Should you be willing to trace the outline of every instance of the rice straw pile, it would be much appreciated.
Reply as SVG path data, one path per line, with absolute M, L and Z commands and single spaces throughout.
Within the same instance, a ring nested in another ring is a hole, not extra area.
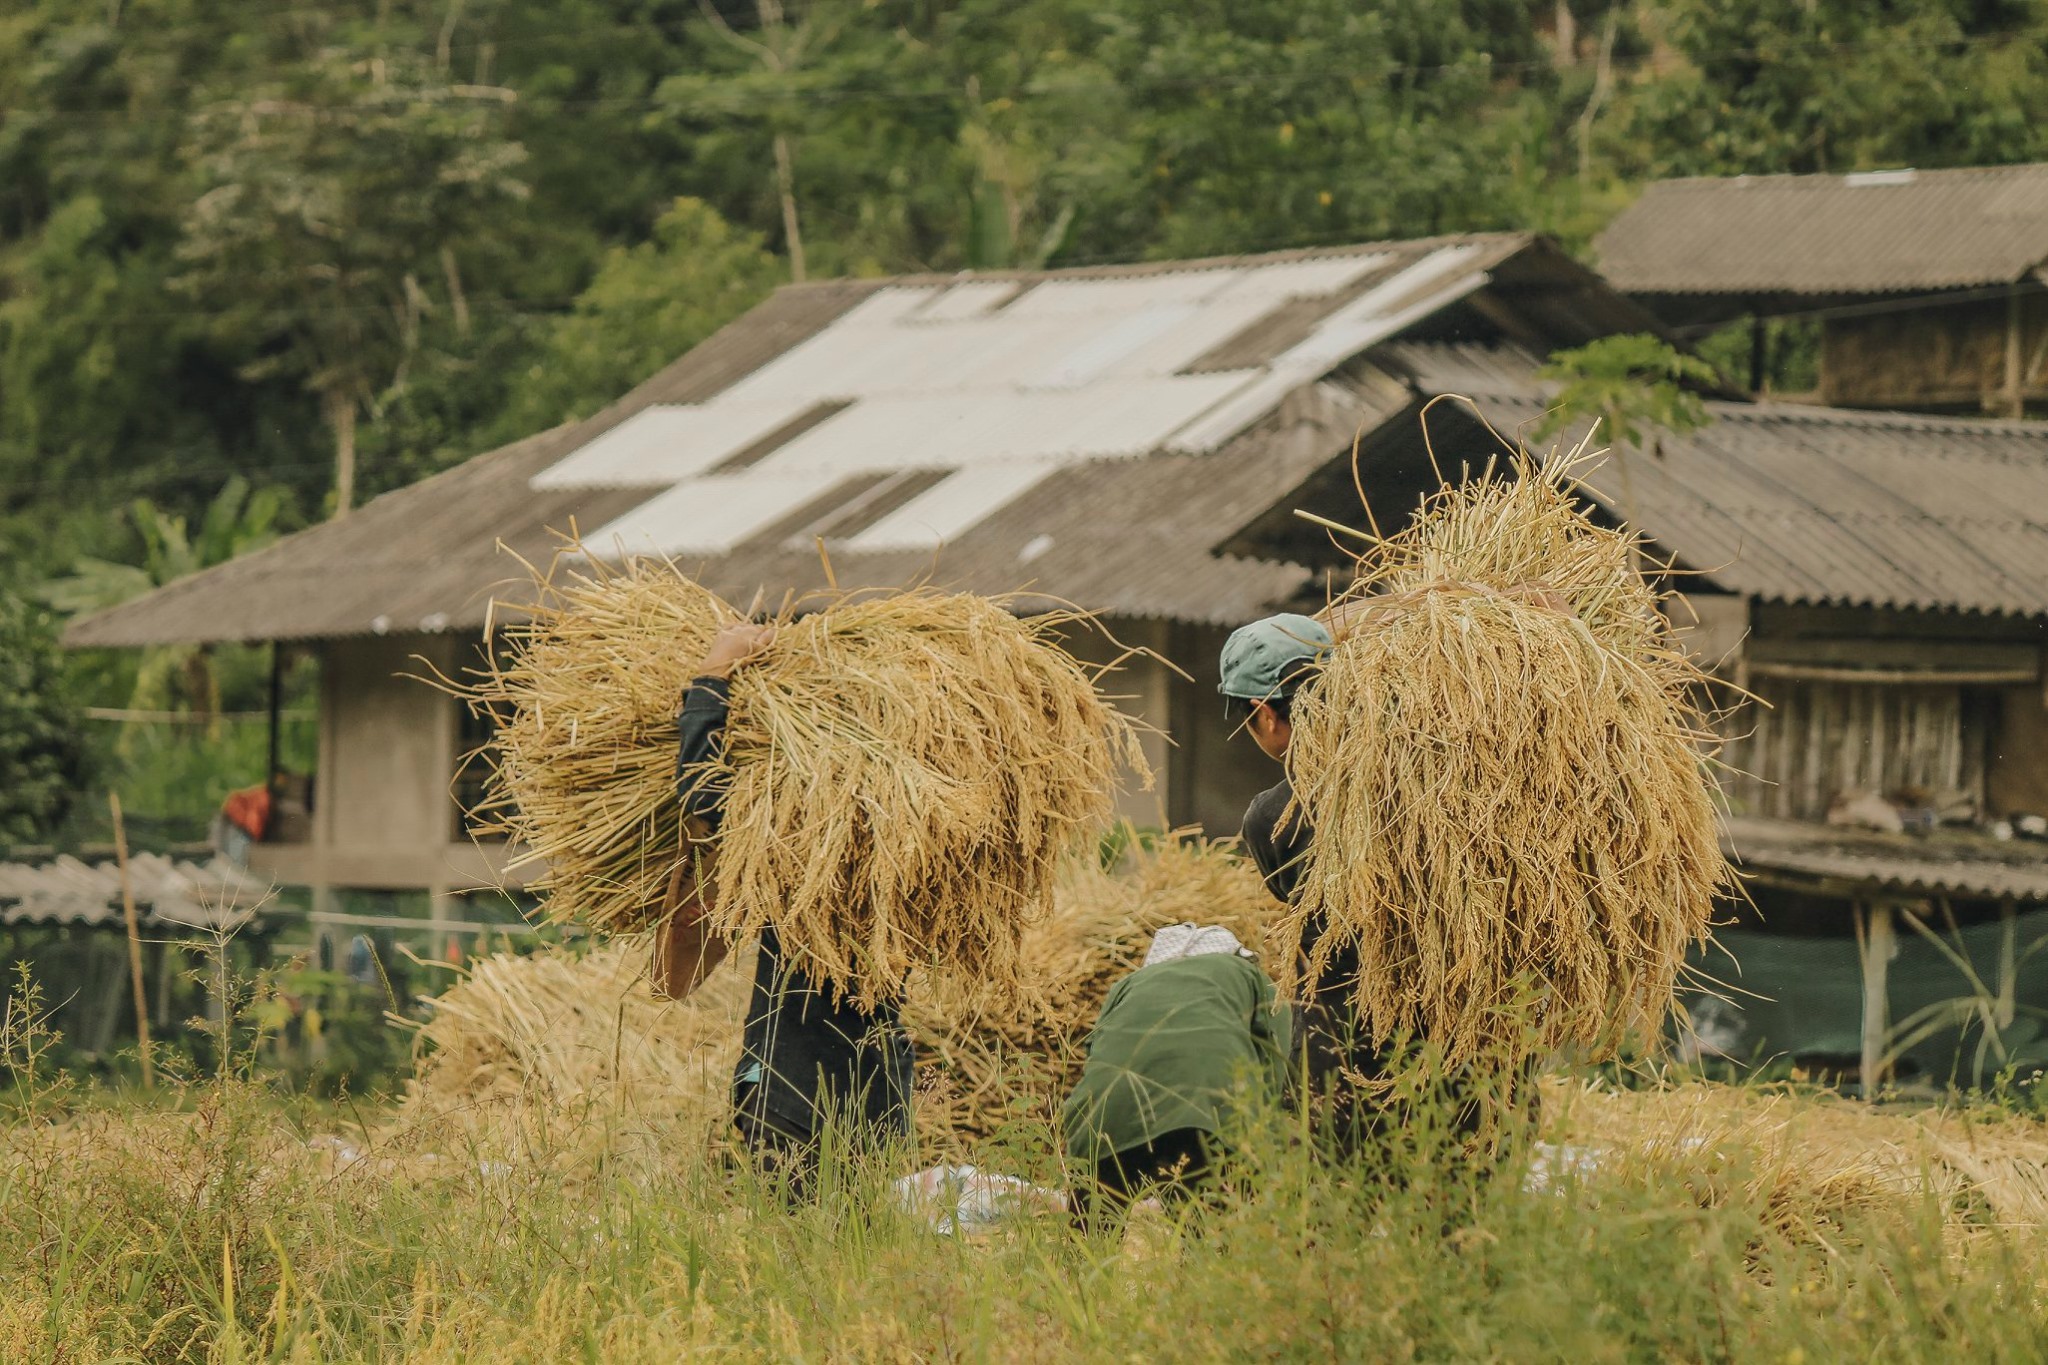
M 1149 780 L 1133 725 L 1098 691 L 1098 677 L 1059 646 L 1058 633 L 1092 621 L 1072 612 L 1020 618 L 1000 599 L 922 589 L 884 595 L 836 593 L 785 606 L 773 645 L 734 673 L 724 761 L 707 777 L 730 784 L 713 876 L 714 927 L 736 942 L 770 928 L 809 973 L 866 1004 L 896 992 L 919 966 L 1001 986 L 1017 981 L 1020 932 L 1048 907 L 1059 857 L 1109 819 L 1121 769 Z M 667 565 L 636 562 L 618 571 L 595 566 L 560 585 L 542 583 L 544 604 L 510 660 L 497 663 L 464 695 L 503 716 L 495 774 L 500 830 L 544 864 L 549 915 L 616 932 L 649 924 L 686 846 L 675 779 L 676 712 L 693 668 L 716 631 L 742 615 Z
M 1354 997 L 1362 1026 L 1376 1039 L 1422 1038 L 1451 1064 L 1576 1046 L 1605 1057 L 1630 1036 L 1651 1037 L 1667 1012 L 1688 945 L 1703 939 L 1728 871 L 1717 845 L 1714 796 L 1695 690 L 1703 676 L 1672 639 L 1655 591 L 1637 570 L 1632 537 L 1593 525 L 1565 492 L 1569 459 L 1521 457 L 1511 472 L 1438 492 L 1403 532 L 1376 543 L 1334 616 L 1345 624 L 1320 676 L 1296 698 L 1288 766 L 1299 810 L 1314 831 L 1286 938 L 1296 946 L 1312 925 L 1327 924 L 1306 967 L 1313 979 L 1347 946 L 1359 955 Z
M 643 1119 L 672 1118 L 708 1136 L 722 1131 L 751 970 L 741 950 L 683 1002 L 657 1001 L 646 982 L 649 942 L 643 937 L 617 939 L 583 956 L 564 949 L 483 958 L 438 999 L 433 1016 L 419 1029 L 417 1074 L 408 1091 L 400 1127 L 415 1129 L 446 1116 L 527 1117 L 539 1125 L 613 1105 Z M 1053 912 L 1026 928 L 1019 951 L 1024 988 L 1017 998 L 946 976 L 916 983 L 904 1013 L 920 1055 L 915 1117 L 921 1140 L 945 1146 L 990 1133 L 1022 1116 L 1052 1118 L 1078 1075 L 1087 1035 L 1112 984 L 1140 964 L 1155 929 L 1182 920 L 1225 924 L 1250 946 L 1273 921 L 1273 903 L 1251 868 L 1220 845 L 1169 840 L 1130 850 L 1121 869 L 1107 872 L 1093 859 L 1069 859 L 1059 871 Z
M 743 961 L 713 976 L 684 1002 L 657 1001 L 647 983 L 650 944 L 642 937 L 616 939 L 582 955 L 560 948 L 522 956 L 499 953 L 477 961 L 440 998 L 416 1037 L 417 1067 L 406 1098 L 415 1115 L 516 1107 L 537 1113 L 581 1111 L 593 1105 L 641 1106 L 711 1128 L 725 1120 L 727 1087 L 738 1050 L 740 1021 L 752 978 Z
M 1931 1197 L 1951 1227 L 2048 1228 L 2048 1134 L 2038 1119 L 1922 1110 L 1907 1113 L 1844 1100 L 1725 1085 L 1683 1084 L 1661 1089 L 1619 1090 L 1558 1082 L 1547 1087 L 1543 1103 L 1555 1137 L 1573 1145 L 1584 1164 L 1630 1171 L 1649 1164 L 1687 1172 L 1699 1202 L 1710 1207 L 1738 1196 L 1767 1210 L 1780 1230 L 1794 1236 L 1839 1225 L 1848 1214 L 1891 1207 L 1909 1209 Z

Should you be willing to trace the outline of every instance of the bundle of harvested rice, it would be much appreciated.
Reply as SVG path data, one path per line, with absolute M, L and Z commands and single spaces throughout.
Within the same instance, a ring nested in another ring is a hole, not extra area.
M 1672 639 L 1655 591 L 1639 573 L 1632 537 L 1593 524 L 1567 495 L 1568 460 L 1522 457 L 1511 471 L 1437 493 L 1403 532 L 1377 543 L 1336 615 L 1345 625 L 1318 678 L 1295 700 L 1288 766 L 1299 810 L 1313 832 L 1286 938 L 1293 944 L 1321 925 L 1307 970 L 1317 976 L 1346 948 L 1357 952 L 1356 1009 L 1372 1036 L 1423 1038 L 1450 1063 L 1576 1046 L 1601 1056 L 1662 1023 L 1688 946 L 1703 938 L 1728 871 L 1717 845 L 1714 798 L 1696 692 L 1703 677 Z
M 1001 985 L 1016 981 L 1019 933 L 1049 902 L 1059 856 L 1107 820 L 1122 770 L 1149 780 L 1133 725 L 1098 691 L 1098 676 L 1060 647 L 1060 633 L 1094 624 L 1076 612 L 1020 617 L 1001 599 L 920 589 L 892 594 L 833 594 L 785 606 L 772 645 L 734 675 L 724 761 L 707 778 L 729 785 L 713 878 L 713 924 L 735 942 L 771 928 L 808 972 L 866 1003 L 894 992 L 917 966 Z M 543 583 L 542 606 L 517 648 L 464 694 L 501 715 L 495 772 L 502 833 L 529 846 L 553 915 L 616 931 L 649 923 L 685 847 L 674 769 L 677 707 L 693 666 L 716 631 L 741 615 L 669 566 L 637 562 L 617 571 L 595 566 L 560 585 Z

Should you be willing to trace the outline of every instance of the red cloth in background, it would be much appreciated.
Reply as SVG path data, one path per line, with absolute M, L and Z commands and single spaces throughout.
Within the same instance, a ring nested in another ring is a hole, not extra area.
M 267 786 L 259 785 L 232 792 L 223 803 L 222 812 L 227 820 L 258 843 L 263 840 L 271 815 L 272 796 Z

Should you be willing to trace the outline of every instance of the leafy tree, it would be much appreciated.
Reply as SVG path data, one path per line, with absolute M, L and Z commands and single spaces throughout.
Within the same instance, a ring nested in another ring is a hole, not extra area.
M 1140 172 L 1124 197 L 1123 220 L 1141 222 L 1153 255 L 1173 256 L 1503 226 L 1509 128 L 1486 115 L 1504 81 L 1494 62 L 1533 50 L 1527 18 L 1506 7 L 1462 0 L 1410 0 L 1367 6 L 1340 0 L 1248 4 L 1206 0 L 1164 7 L 1131 0 L 1104 49 L 1125 92 Z
M 65 688 L 62 658 L 48 614 L 12 594 L 0 593 L 0 774 L 0 842 L 34 842 L 61 824 L 88 784 L 90 773 L 82 715 Z
M 290 374 L 316 395 L 336 448 L 333 516 L 345 515 L 354 500 L 357 415 L 403 383 L 426 315 L 439 307 L 465 309 L 457 249 L 493 209 L 526 195 L 526 184 L 513 176 L 524 150 L 498 134 L 511 91 L 452 85 L 416 59 L 401 55 L 361 58 L 328 50 L 290 71 L 266 93 L 212 105 L 195 117 L 208 189 L 193 202 L 184 222 L 182 291 L 221 309 L 219 326 L 247 349 L 246 377 Z
M 1626 172 L 1649 176 L 1842 171 L 1900 165 L 1931 167 L 2028 161 L 2048 155 L 2048 4 L 2041 0 L 1733 0 L 1666 0 L 1656 17 L 1678 69 L 1645 65 L 1632 90 L 1614 149 Z
M 131 503 L 130 516 L 143 545 L 143 563 L 135 565 L 86 556 L 77 559 L 72 575 L 45 583 L 38 594 L 48 605 L 67 614 L 84 614 L 112 607 L 158 587 L 264 546 L 275 539 L 281 499 L 277 489 L 251 490 L 245 479 L 231 476 L 207 509 L 196 534 L 189 534 L 185 517 L 167 513 L 146 498 Z M 144 652 L 128 704 L 135 709 L 165 709 L 179 700 L 195 713 L 214 721 L 220 709 L 220 692 L 209 645 L 162 645 Z
M 519 393 L 513 426 L 529 430 L 582 416 L 639 382 L 760 300 L 782 276 L 781 266 L 754 234 L 736 230 L 701 200 L 678 199 L 656 223 L 652 240 L 635 246 L 613 248 L 570 314 L 555 326 Z
M 1548 415 L 1537 430 L 1540 440 L 1589 418 L 1599 422 L 1599 440 L 1612 447 L 1644 447 L 1646 434 L 1654 452 L 1661 432 L 1683 434 L 1703 426 L 1709 418 L 1695 388 L 1718 385 L 1719 377 L 1710 364 L 1646 333 L 1605 337 L 1575 349 L 1556 352 L 1539 373 L 1561 384 Z

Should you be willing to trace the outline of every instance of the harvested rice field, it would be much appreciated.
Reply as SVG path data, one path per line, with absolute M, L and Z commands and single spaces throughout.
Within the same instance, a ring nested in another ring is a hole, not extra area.
M 1061 870 L 1051 911 L 1019 944 L 1031 1006 L 998 1009 L 944 983 L 915 983 L 910 1018 L 921 1052 L 917 1145 L 827 1172 L 817 1204 L 793 1209 L 727 1150 L 722 1119 L 746 977 L 728 967 L 685 1003 L 658 1002 L 646 986 L 644 942 L 483 960 L 455 979 L 419 1038 L 415 1077 L 399 1096 L 312 1108 L 231 1073 L 176 1084 L 150 1101 L 76 1093 L 28 1065 L 36 1036 L 13 1022 L 8 1120 L 0 1132 L 0 1360 L 456 1361 L 1309 1359 L 1622 1360 L 2038 1359 L 2048 1332 L 2048 1131 L 2010 1107 L 1896 1109 L 1795 1091 L 1547 1072 L 1538 1139 L 1487 1179 L 1416 1150 L 1350 1166 L 1316 1161 L 1280 1113 L 1246 1136 L 1245 1178 L 1211 1207 L 1139 1210 L 1120 1236 L 1077 1235 L 1056 1204 L 1064 1176 L 1047 1106 L 1071 1078 L 1081 1035 L 1110 981 L 1138 960 L 1154 927 L 1202 914 L 1257 942 L 1271 913 L 1252 874 L 1227 849 L 1169 842 L 1136 851 L 1113 873 L 1089 863 Z

